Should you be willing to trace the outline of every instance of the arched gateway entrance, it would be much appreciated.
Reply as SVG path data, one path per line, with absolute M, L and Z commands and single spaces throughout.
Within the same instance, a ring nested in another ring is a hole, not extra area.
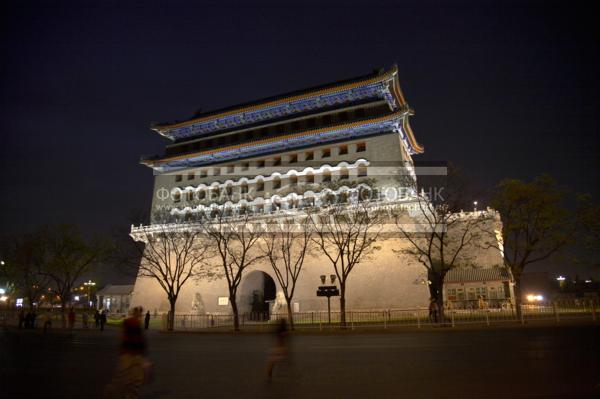
M 250 320 L 260 321 L 261 320 L 268 320 L 270 315 L 270 304 L 276 299 L 276 286 L 274 281 L 267 273 L 260 271 L 253 271 L 247 275 L 242 283 L 240 291 L 240 309 L 243 313 L 247 313 Z

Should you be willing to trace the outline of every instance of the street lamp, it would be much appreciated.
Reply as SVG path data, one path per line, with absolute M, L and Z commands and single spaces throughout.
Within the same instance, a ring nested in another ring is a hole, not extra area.
M 97 284 L 91 280 L 88 280 L 88 282 L 84 282 L 84 285 L 87 287 L 88 291 L 88 296 L 87 294 L 88 299 L 88 303 L 90 308 L 92 307 L 92 303 L 91 294 L 92 287 L 93 287 Z
M 478 201 L 474 201 L 473 203 L 474 207 L 474 212 L 478 211 L 477 210 Z
M 325 285 L 327 276 L 321 274 L 320 279 L 323 285 L 319 286 L 317 292 L 317 296 L 323 296 L 327 297 L 328 311 L 328 324 L 331 324 L 331 319 L 330 298 L 333 296 L 339 296 L 339 291 L 336 285 L 335 286 L 336 275 L 333 274 L 328 277 L 330 277 L 331 285 Z

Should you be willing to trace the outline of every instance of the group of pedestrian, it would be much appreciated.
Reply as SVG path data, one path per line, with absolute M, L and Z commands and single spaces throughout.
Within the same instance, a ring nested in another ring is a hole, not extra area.
M 25 313 L 24 309 L 19 312 L 19 321 L 18 328 L 21 329 L 25 328 L 26 329 L 34 329 L 36 325 L 36 321 L 37 315 L 35 311 L 36 310 L 31 310 L 26 313 Z

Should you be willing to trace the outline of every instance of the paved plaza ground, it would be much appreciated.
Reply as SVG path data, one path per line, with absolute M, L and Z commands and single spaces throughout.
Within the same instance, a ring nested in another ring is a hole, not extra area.
M 148 332 L 149 356 L 155 364 L 155 380 L 143 389 L 143 398 L 472 398 L 600 398 L 600 330 L 600 326 L 583 326 L 521 327 L 455 330 L 442 328 L 425 331 L 394 331 L 297 334 L 290 338 L 291 352 L 288 361 L 277 369 L 272 383 L 266 382 L 265 361 L 273 339 L 269 334 L 225 334 L 183 333 L 169 334 L 153 331 Z M 45 335 L 38 331 L 5 330 L 0 337 L 0 398 L 54 397 L 69 398 L 99 398 L 117 362 L 119 328 L 111 327 L 105 331 L 54 332 Z

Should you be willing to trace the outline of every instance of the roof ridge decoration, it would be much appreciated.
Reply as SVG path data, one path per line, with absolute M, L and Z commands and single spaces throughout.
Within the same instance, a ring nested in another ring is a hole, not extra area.
M 361 100 L 385 100 L 393 111 L 407 106 L 399 86 L 398 75 L 398 69 L 395 64 L 390 70 L 378 75 L 340 84 L 313 90 L 300 94 L 293 94 L 278 99 L 241 106 L 192 119 L 179 123 L 152 126 L 152 129 L 171 140 L 177 140 L 204 136 L 221 130 L 239 127 L 276 118 L 285 117 L 300 113 Z
M 401 110 L 387 115 L 339 125 L 331 127 L 316 129 L 267 139 L 255 140 L 248 143 L 188 154 L 152 160 L 142 162 L 160 172 L 166 172 L 251 157 L 263 155 L 276 151 L 288 151 L 300 147 L 323 144 L 334 141 L 345 140 L 393 131 L 399 131 L 411 154 L 423 152 L 423 148 L 417 144 L 410 129 L 405 132 L 405 122 L 401 119 L 407 119 L 411 110 Z

